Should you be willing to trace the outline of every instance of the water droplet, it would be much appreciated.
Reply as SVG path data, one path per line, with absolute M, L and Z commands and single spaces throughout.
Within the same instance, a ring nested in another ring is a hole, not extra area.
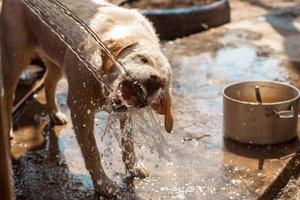
M 96 182 L 99 183 L 97 184 L 102 185 L 103 184 L 103 180 L 102 179 Z

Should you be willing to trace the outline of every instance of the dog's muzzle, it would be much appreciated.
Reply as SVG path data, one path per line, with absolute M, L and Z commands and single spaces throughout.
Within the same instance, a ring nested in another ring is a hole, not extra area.
M 119 84 L 116 97 L 112 99 L 111 106 L 114 112 L 125 112 L 130 108 L 144 108 L 150 103 L 149 100 L 157 91 L 165 86 L 165 78 L 160 77 L 156 75 L 150 75 L 150 76 L 146 81 L 130 80 L 125 80 L 123 81 Z

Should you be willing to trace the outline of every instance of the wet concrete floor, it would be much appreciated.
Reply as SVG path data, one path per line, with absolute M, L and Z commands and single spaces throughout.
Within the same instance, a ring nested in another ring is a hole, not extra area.
M 280 173 L 290 158 L 286 156 L 295 152 L 299 145 L 298 139 L 285 144 L 273 146 L 260 146 L 242 145 L 223 138 L 222 127 L 222 88 L 227 84 L 235 81 L 250 80 L 274 80 L 291 83 L 300 87 L 297 53 L 300 49 L 294 41 L 299 37 L 300 25 L 300 7 L 291 8 L 287 8 L 245 20 L 240 20 L 222 27 L 181 39 L 164 43 L 163 48 L 171 63 L 174 75 L 173 85 L 175 116 L 175 126 L 172 134 L 163 133 L 165 149 L 165 155 L 159 158 L 154 142 L 147 142 L 141 133 L 136 139 L 139 158 L 150 172 L 150 176 L 144 180 L 135 180 L 135 194 L 126 194 L 122 199 L 254 199 L 260 196 L 264 191 Z M 42 91 L 22 110 L 22 114 L 17 117 L 15 125 L 16 137 L 12 142 L 12 153 L 16 160 L 13 167 L 16 193 L 17 199 L 96 199 L 101 198 L 95 194 L 90 177 L 85 167 L 72 127 L 66 102 L 67 83 L 62 79 L 57 92 L 58 102 L 62 111 L 68 115 L 69 123 L 65 126 L 52 127 L 48 125 L 45 109 L 45 100 Z M 99 127 L 95 133 L 99 148 L 104 156 L 103 163 L 107 173 L 114 181 L 120 181 L 120 176 L 124 171 L 116 139 L 111 135 L 107 134 L 102 142 L 101 137 L 107 116 L 100 113 L 97 117 Z M 195 139 L 183 142 L 183 138 L 196 138 L 205 135 L 210 135 L 199 140 Z

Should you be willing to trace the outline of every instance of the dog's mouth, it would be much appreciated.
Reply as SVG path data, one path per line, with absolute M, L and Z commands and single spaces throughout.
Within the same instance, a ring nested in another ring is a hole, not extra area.
M 148 92 L 147 87 L 137 81 L 123 80 L 118 86 L 118 90 L 117 88 L 116 94 L 112 100 L 112 107 L 113 111 L 118 112 L 124 112 L 128 111 L 129 108 L 142 108 L 147 106 L 148 104 Z

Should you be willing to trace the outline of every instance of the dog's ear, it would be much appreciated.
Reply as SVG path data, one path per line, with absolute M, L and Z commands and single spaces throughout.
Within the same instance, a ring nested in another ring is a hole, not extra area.
M 138 43 L 129 39 L 125 38 L 126 39 L 111 39 L 104 41 L 105 44 L 113 55 L 116 57 L 114 58 L 118 58 L 122 52 L 133 47 Z M 109 73 L 114 64 L 113 62 L 107 54 L 103 51 L 102 52 L 102 60 L 103 64 L 102 65 L 102 69 L 103 73 Z
M 173 127 L 173 120 L 172 101 L 172 95 L 169 89 L 166 92 L 162 93 L 160 97 L 159 96 L 159 101 L 153 104 L 152 103 L 152 108 L 159 114 L 165 115 L 164 121 L 165 129 L 169 134 L 172 131 Z

